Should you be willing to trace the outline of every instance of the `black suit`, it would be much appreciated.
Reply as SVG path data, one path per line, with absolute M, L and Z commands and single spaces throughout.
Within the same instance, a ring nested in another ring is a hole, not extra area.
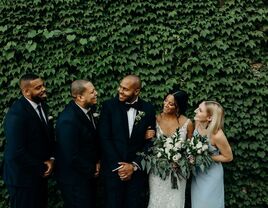
M 57 142 L 56 149 L 56 177 L 62 193 L 65 207 L 86 207 L 88 208 L 95 207 L 95 182 L 94 175 L 98 158 L 98 144 L 96 130 L 91 121 L 78 105 L 73 101 L 71 101 L 60 115 L 57 121 L 56 128 L 56 138 Z
M 42 177 L 47 167 L 44 165 L 44 161 L 49 160 L 52 155 L 53 157 L 53 131 L 52 124 L 48 121 L 46 109 L 45 105 L 43 103 L 42 106 L 43 110 L 46 115 L 47 124 L 42 123 L 37 113 L 28 101 L 23 96 L 13 104 L 6 115 L 4 123 L 4 129 L 5 137 L 7 142 L 5 147 L 4 156 L 4 181 L 8 188 L 11 199 L 11 207 L 31 207 L 35 208 L 46 207 L 47 201 L 47 179 Z
M 104 102 L 101 113 L 99 127 L 99 132 L 101 144 L 102 160 L 102 171 L 104 178 L 106 197 L 105 202 L 107 208 L 139 208 L 143 207 L 145 203 L 144 198 L 145 183 L 147 178 L 145 173 L 139 170 L 133 173 L 130 181 L 121 181 L 117 172 L 112 172 L 112 170 L 118 167 L 118 162 L 129 162 L 127 163 L 136 162 L 141 168 L 140 159 L 135 153 L 144 151 L 150 142 L 145 139 L 145 132 L 149 126 L 155 129 L 155 112 L 152 105 L 140 99 L 138 101 L 137 111 L 136 115 L 140 112 L 144 112 L 145 114 L 139 121 L 135 121 L 131 135 L 130 137 L 128 124 L 127 111 L 123 103 L 119 101 L 118 96 L 112 99 Z

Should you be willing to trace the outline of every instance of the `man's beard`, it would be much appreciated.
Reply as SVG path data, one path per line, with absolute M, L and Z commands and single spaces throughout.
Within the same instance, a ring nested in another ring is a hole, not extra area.
M 38 96 L 34 96 L 33 98 L 32 96 L 32 100 L 36 103 L 41 103 L 45 101 L 46 101 L 47 96 L 46 98 L 46 96 L 42 97 Z

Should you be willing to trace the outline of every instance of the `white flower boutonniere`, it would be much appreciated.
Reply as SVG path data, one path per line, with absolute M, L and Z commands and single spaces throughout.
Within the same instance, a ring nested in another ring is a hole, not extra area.
M 137 125 L 141 119 L 145 116 L 145 112 L 143 111 L 138 111 L 136 117 L 135 116 L 135 121 L 134 125 Z
M 93 117 L 95 118 L 99 118 L 100 114 L 95 112 L 94 114 L 93 112 Z

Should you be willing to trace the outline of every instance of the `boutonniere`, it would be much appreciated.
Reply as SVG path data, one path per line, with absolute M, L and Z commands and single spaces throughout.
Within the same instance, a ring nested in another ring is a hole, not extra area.
M 143 111 L 138 111 L 138 112 L 135 118 L 135 123 L 133 124 L 137 125 L 140 120 L 145 116 L 145 112 Z
M 94 118 L 99 118 L 100 114 L 95 112 L 95 113 L 92 114 Z

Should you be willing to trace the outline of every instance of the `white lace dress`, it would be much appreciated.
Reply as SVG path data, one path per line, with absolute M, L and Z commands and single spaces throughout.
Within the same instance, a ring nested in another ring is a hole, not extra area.
M 168 177 L 164 180 L 162 179 L 158 176 L 151 174 L 149 176 L 149 182 L 150 196 L 148 208 L 184 208 L 185 201 L 185 197 L 186 179 L 182 179 L 178 180 L 178 189 L 172 189 L 171 186 L 171 178 L 170 176 Z M 180 132 L 181 138 L 186 139 L 187 131 L 187 127 L 189 122 L 189 118 L 179 130 Z M 163 133 L 159 125 L 157 123 L 156 133 L 157 137 L 158 137 L 163 134 Z

